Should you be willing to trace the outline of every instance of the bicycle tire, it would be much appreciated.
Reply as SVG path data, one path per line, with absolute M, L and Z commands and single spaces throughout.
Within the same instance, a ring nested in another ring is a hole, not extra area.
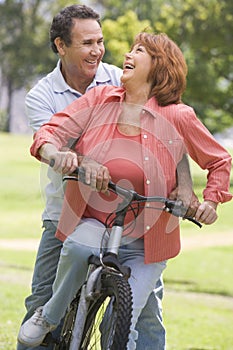
M 102 284 L 101 291 L 98 296 L 94 298 L 89 305 L 88 312 L 84 328 L 83 336 L 79 350 L 125 350 L 127 345 L 130 329 L 132 313 L 132 295 L 130 286 L 127 280 L 121 276 L 117 275 L 102 273 Z
M 59 343 L 54 346 L 53 350 L 69 350 L 72 337 L 72 334 L 74 326 L 77 310 L 80 297 L 80 291 L 76 296 L 74 300 L 72 302 L 69 308 L 66 313 L 63 324 L 60 336 Z

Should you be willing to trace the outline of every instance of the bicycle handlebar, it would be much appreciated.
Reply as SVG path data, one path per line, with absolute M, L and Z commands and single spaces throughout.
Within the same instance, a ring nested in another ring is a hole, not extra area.
M 180 217 L 187 220 L 192 222 L 201 228 L 202 224 L 192 217 L 186 216 L 187 208 L 183 206 L 182 201 L 180 200 L 172 200 L 164 197 L 158 196 L 144 196 L 139 194 L 135 191 L 126 189 L 116 184 L 110 180 L 108 184 L 108 189 L 120 196 L 129 201 L 129 203 L 135 202 L 139 203 L 139 202 L 143 203 L 148 202 L 156 202 L 164 204 L 163 210 L 177 217 Z M 85 168 L 79 167 L 71 174 L 73 175 L 64 176 L 63 180 L 69 180 L 71 179 L 83 182 L 85 185 Z M 50 167 L 55 163 L 50 162 Z

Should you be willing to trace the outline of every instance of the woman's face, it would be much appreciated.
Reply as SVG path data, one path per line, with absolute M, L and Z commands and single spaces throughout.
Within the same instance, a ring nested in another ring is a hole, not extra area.
M 146 48 L 141 44 L 137 44 L 132 48 L 131 52 L 125 54 L 125 58 L 123 66 L 123 74 L 121 80 L 124 85 L 128 82 L 133 82 L 141 85 L 145 83 L 150 84 L 148 79 L 150 71 L 151 71 L 152 63 L 152 59 L 151 55 L 147 52 Z

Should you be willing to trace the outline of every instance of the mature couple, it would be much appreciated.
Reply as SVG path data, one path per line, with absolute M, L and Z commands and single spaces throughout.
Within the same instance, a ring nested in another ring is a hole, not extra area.
M 145 33 L 138 34 L 129 53 L 125 54 L 123 70 L 101 62 L 104 52 L 103 36 L 98 15 L 87 6 L 75 5 L 64 9 L 53 20 L 50 32 L 52 48 L 59 56 L 58 66 L 34 87 L 27 96 L 26 102 L 30 123 L 35 133 L 31 152 L 33 156 L 48 163 L 51 159 L 55 160 L 54 170 L 49 169 L 50 184 L 46 188 L 47 203 L 43 216 L 44 231 L 38 251 L 32 283 L 32 294 L 26 300 L 27 313 L 19 332 L 18 350 L 35 348 L 42 349 L 39 345 L 49 331 L 57 330 L 67 307 L 85 277 L 88 255 L 98 252 L 104 221 L 110 210 L 111 196 L 106 196 L 107 184 L 110 178 L 117 182 L 124 180 L 139 193 L 150 195 L 176 196 L 185 203 L 191 212 L 196 210 L 195 218 L 205 224 L 212 224 L 217 218 L 216 210 L 218 203 L 230 200 L 229 183 L 231 157 L 216 141 L 197 118 L 192 108 L 182 103 L 181 96 L 185 89 L 187 69 L 183 55 L 177 45 L 164 34 L 157 35 Z M 180 249 L 179 223 L 167 213 L 158 216 L 150 211 L 142 212 L 132 235 L 137 244 L 126 244 L 120 251 L 120 260 L 131 267 L 133 277 L 129 280 L 133 294 L 133 315 L 128 349 L 165 349 L 165 330 L 162 322 L 161 303 L 163 290 L 162 275 L 167 260 L 177 255 Z M 201 204 L 193 198 L 191 189 L 186 188 L 188 172 L 186 158 L 186 152 L 202 168 L 208 170 L 208 182 L 203 194 L 204 199 Z M 65 191 L 66 202 L 62 188 L 61 173 L 71 173 L 80 163 L 86 170 L 86 182 L 91 184 L 92 192 L 88 186 L 80 186 L 75 182 L 75 191 L 80 194 L 78 207 L 73 201 L 74 187 L 68 184 Z M 74 214 L 72 222 L 67 222 L 71 209 Z

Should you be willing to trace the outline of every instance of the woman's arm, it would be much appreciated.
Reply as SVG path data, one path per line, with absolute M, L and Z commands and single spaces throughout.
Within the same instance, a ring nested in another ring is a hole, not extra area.
M 218 216 L 216 211 L 217 209 L 218 203 L 223 203 L 232 199 L 232 195 L 229 191 L 230 183 L 231 161 L 232 160 L 230 155 L 213 137 L 207 129 L 196 116 L 194 111 L 190 108 L 186 109 L 184 105 L 183 107 L 187 110 L 179 115 L 178 122 L 179 126 L 178 128 L 180 133 L 183 137 L 188 152 L 192 159 L 203 169 L 208 170 L 207 179 L 207 183 L 203 193 L 204 201 L 198 208 L 194 218 L 205 224 L 211 224 L 215 222 Z
M 231 161 L 232 161 L 230 154 L 217 142 L 207 129 L 196 116 L 194 112 L 191 108 L 189 108 L 178 116 L 178 130 L 183 137 L 186 148 L 192 159 L 203 169 L 208 171 L 206 187 L 203 192 L 204 201 L 216 203 L 223 203 L 232 199 L 232 195 L 229 191 L 230 183 Z

